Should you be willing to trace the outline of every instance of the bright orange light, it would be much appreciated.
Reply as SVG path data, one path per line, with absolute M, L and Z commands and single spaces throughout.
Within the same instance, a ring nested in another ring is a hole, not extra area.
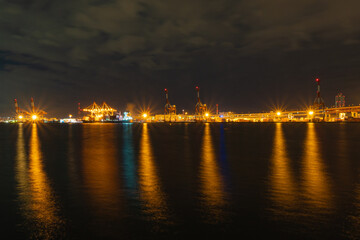
M 277 112 L 277 116 L 280 116 L 281 114 L 281 112 Z
M 148 116 L 147 113 L 145 113 L 141 116 L 144 118 L 146 118 Z
M 313 111 L 309 111 L 309 115 L 311 116 L 315 113 Z
M 69 118 L 72 118 L 72 115 L 70 113 Z
M 208 117 L 209 115 L 209 113 L 205 113 L 205 116 Z
M 32 115 L 32 120 L 36 120 L 37 119 L 37 115 Z
M 20 119 L 23 119 L 23 116 L 21 115 L 17 117 Z

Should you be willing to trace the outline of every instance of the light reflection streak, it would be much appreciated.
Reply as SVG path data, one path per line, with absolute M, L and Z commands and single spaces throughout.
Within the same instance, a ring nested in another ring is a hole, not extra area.
M 120 197 L 119 190 L 121 189 L 120 184 L 120 179 L 118 174 L 119 168 L 117 160 L 117 153 L 115 132 L 111 125 L 93 124 L 83 125 L 83 146 L 82 150 L 83 154 L 83 172 L 84 176 L 85 190 L 89 196 L 89 201 L 96 214 L 107 217 L 114 217 L 118 216 L 120 209 Z
M 31 128 L 30 146 L 29 153 L 29 169 L 28 173 L 29 189 L 20 189 L 20 195 L 28 195 L 23 203 L 24 211 L 25 216 L 31 225 L 31 230 L 34 238 L 52 239 L 56 235 L 62 234 L 60 230 L 65 221 L 58 215 L 59 211 L 58 205 L 46 173 L 44 170 L 43 160 L 38 133 L 37 125 L 33 124 Z M 24 171 L 19 176 L 25 176 Z M 22 149 L 19 148 L 20 152 L 19 155 L 23 155 L 21 153 Z M 21 143 L 22 134 L 19 137 Z M 20 168 L 22 172 L 26 168 Z
M 29 194 L 29 186 L 27 168 L 27 158 L 26 154 L 25 145 L 23 123 L 19 123 L 18 125 L 17 144 L 16 165 L 16 174 L 17 188 L 19 195 L 20 201 L 22 202 L 26 201 L 26 198 Z
M 303 182 L 305 198 L 305 201 L 313 210 L 320 211 L 332 208 L 332 201 L 330 192 L 330 188 L 325 169 L 323 165 L 323 161 L 321 153 L 319 148 L 319 144 L 314 123 L 309 123 L 307 132 L 304 149 L 305 153 L 304 160 L 304 170 Z
M 272 166 L 271 165 L 270 185 L 271 183 L 270 191 L 272 198 L 276 205 L 277 205 L 284 210 L 288 210 L 294 207 L 296 203 L 297 193 L 296 188 L 293 177 L 292 172 L 289 165 L 290 161 L 287 155 L 286 146 L 284 136 L 282 123 L 276 123 L 276 128 L 274 138 L 274 142 L 272 158 L 271 162 Z
M 144 204 L 145 212 L 151 216 L 155 220 L 159 221 L 163 221 L 168 219 L 168 215 L 166 203 L 164 194 L 162 191 L 160 181 L 157 175 L 156 167 L 154 161 L 147 123 L 144 123 L 142 129 L 142 133 L 140 145 L 139 168 L 139 175 L 140 197 Z
M 200 174 L 201 184 L 202 182 L 201 190 L 206 208 L 209 215 L 209 219 L 211 222 L 215 221 L 215 222 L 223 219 L 224 215 L 223 207 L 224 207 L 226 203 L 225 199 L 224 184 L 220 174 L 218 165 L 217 165 L 210 129 L 210 124 L 206 122 L 205 126 L 203 138 L 201 159 Z

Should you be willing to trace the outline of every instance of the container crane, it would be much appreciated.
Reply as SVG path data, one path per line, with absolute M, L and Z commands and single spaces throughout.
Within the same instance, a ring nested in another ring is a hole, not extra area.
M 168 117 L 170 122 L 171 122 L 172 116 L 173 115 L 175 115 L 175 122 L 176 120 L 176 105 L 171 105 L 169 101 L 168 95 L 168 91 L 169 90 L 165 89 L 166 103 L 164 109 L 164 122 L 165 122 L 167 117 L 165 116 L 170 116 Z
M 202 119 L 205 117 L 208 117 L 205 115 L 208 115 L 207 111 L 207 107 L 206 104 L 202 104 L 201 99 L 200 101 L 199 88 L 197 85 L 196 89 L 197 93 L 197 102 L 195 106 L 195 119 L 201 120 Z

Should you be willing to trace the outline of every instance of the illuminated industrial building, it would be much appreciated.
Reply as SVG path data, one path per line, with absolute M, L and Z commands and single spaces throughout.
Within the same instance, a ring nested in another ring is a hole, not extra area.
M 335 96 L 335 108 L 345 107 L 345 96 L 341 93 L 339 93 L 339 94 Z
M 117 110 L 111 107 L 107 104 L 104 101 L 103 104 L 101 106 L 99 105 L 95 102 L 94 101 L 91 105 L 83 109 L 81 109 L 82 112 L 86 112 L 90 114 L 86 116 L 83 119 L 86 121 L 96 121 L 111 120 L 115 119 L 115 118 L 114 114 Z

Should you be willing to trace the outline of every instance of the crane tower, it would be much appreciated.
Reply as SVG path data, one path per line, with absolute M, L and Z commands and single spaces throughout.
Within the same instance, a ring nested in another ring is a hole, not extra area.
M 44 115 L 46 115 L 48 113 L 44 111 L 35 106 L 34 100 L 35 99 L 31 98 L 31 110 L 29 111 L 24 110 L 20 108 L 18 104 L 17 99 L 14 99 L 15 109 L 16 113 L 16 117 L 18 120 L 25 121 L 33 121 L 44 120 Z
M 317 95 L 314 101 L 314 109 L 324 109 L 325 107 L 324 101 L 321 96 L 320 93 L 320 79 L 318 78 L 316 78 L 317 86 Z
M 197 85 L 196 89 L 197 93 L 197 104 L 195 106 L 195 119 L 201 120 L 202 119 L 203 119 L 207 111 L 207 107 L 206 104 L 202 104 L 200 98 L 199 92 L 199 88 Z
M 171 123 L 172 116 L 174 115 L 175 117 L 175 122 L 176 120 L 176 105 L 171 105 L 169 101 L 168 95 L 168 91 L 167 89 L 163 90 L 165 91 L 166 99 L 166 103 L 164 109 L 164 121 L 168 120 L 166 119 L 168 118 Z

